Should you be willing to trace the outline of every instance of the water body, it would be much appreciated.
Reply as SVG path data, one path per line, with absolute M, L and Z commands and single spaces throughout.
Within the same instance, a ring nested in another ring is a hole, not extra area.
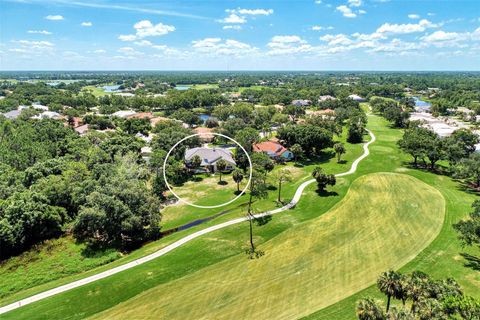
M 108 85 L 101 87 L 103 88 L 105 92 L 115 92 L 119 91 L 120 85 Z
M 417 97 L 413 97 L 413 98 L 415 102 L 415 106 L 418 107 L 429 107 L 432 105 L 428 102 L 424 101 Z
M 200 114 L 198 115 L 202 122 L 205 123 L 210 117 L 211 119 L 211 115 L 205 114 Z
M 175 90 L 183 91 L 188 90 L 191 88 L 188 86 L 175 86 Z

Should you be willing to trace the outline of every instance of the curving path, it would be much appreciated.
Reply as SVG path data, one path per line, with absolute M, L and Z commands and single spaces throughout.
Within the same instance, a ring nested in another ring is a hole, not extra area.
M 193 233 L 151 254 L 122 265 L 83 279 L 72 282 L 68 284 L 57 287 L 18 301 L 0 308 L 0 314 L 8 312 L 26 305 L 46 298 L 87 284 L 107 277 L 147 262 L 157 258 L 196 238 L 219 229 L 243 222 L 248 221 L 249 217 L 242 217 L 218 224 Z M 297 189 L 293 198 L 290 203 L 280 208 L 255 215 L 256 218 L 276 214 L 292 208 L 298 203 L 305 188 L 316 181 L 312 179 L 301 184 Z M 364 153 L 352 163 L 350 170 L 336 175 L 338 177 L 349 175 L 355 173 L 361 160 L 368 156 L 370 152 L 368 146 L 377 139 L 372 132 L 368 130 L 371 140 L 363 145 Z

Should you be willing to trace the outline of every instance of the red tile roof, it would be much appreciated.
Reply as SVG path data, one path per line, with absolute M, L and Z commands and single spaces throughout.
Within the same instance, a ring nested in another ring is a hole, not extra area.
M 253 151 L 257 152 L 261 152 L 272 153 L 278 156 L 279 156 L 288 150 L 279 143 L 274 141 L 264 141 L 266 142 L 261 142 L 253 145 Z

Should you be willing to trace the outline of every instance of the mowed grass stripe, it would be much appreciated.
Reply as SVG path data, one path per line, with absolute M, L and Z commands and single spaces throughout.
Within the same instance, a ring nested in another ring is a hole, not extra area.
M 225 319 L 238 318 L 273 319 L 298 318 L 336 302 L 372 284 L 380 273 L 389 268 L 398 269 L 412 259 L 434 239 L 442 227 L 445 210 L 445 200 L 437 190 L 415 178 L 406 175 L 390 173 L 377 173 L 361 177 L 353 182 L 345 198 L 327 213 L 319 218 L 295 226 L 264 244 L 265 256 L 257 260 L 250 261 L 243 255 L 238 255 L 179 279 L 156 287 L 93 317 L 97 319 L 127 319 L 150 318 L 177 319 Z

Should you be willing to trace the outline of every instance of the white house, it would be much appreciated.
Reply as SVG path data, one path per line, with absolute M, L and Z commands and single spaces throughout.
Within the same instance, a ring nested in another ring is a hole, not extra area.
M 200 157 L 201 161 L 200 167 L 206 172 L 217 172 L 217 164 L 219 160 L 223 159 L 227 164 L 225 171 L 231 171 L 235 169 L 236 163 L 233 157 L 232 152 L 226 149 L 219 148 L 215 148 L 197 147 L 198 148 L 187 149 L 185 155 L 184 159 L 187 167 L 191 166 L 192 159 L 196 156 Z

